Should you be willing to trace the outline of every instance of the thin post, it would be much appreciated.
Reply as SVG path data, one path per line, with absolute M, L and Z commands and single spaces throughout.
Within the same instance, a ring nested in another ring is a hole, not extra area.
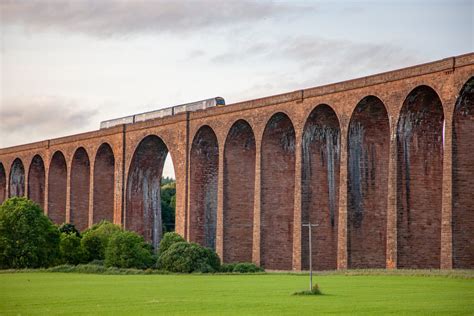
M 312 276 L 313 278 L 312 264 L 312 227 L 316 227 L 319 225 L 317 224 L 311 224 L 310 222 L 307 224 L 303 224 L 302 226 L 308 227 L 309 237 L 309 259 L 310 277 L 310 290 L 311 292 L 313 287 L 312 284 Z

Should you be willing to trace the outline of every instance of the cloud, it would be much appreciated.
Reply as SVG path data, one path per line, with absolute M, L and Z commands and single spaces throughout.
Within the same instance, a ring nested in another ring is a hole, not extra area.
M 192 1 L 188 0 L 182 1 L 141 0 L 135 1 L 106 0 L 62 1 L 49 0 L 43 1 L 34 0 L 29 1 L 4 0 L 0 4 L 3 25 L 21 25 L 31 30 L 54 29 L 71 32 L 76 32 L 94 36 L 103 37 L 119 35 L 127 35 L 139 33 L 157 33 L 194 31 L 198 29 L 213 27 L 217 29 L 223 26 L 258 21 L 271 17 L 296 13 L 305 13 L 312 8 L 307 5 L 299 4 L 295 5 L 265 1 L 254 1 L 246 0 L 238 1 L 216 0 Z
M 0 108 L 0 133 L 2 136 L 0 142 L 0 147 L 12 146 L 51 138 L 64 136 L 70 134 L 85 131 L 91 129 L 90 123 L 92 118 L 97 114 L 97 110 L 85 110 L 78 105 L 78 102 L 60 97 L 39 97 L 37 98 L 19 98 L 2 100 L 2 105 Z

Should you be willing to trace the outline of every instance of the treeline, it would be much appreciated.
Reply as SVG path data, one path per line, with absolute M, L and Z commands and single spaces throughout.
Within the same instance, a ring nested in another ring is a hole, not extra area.
M 161 180 L 161 206 L 163 229 L 163 233 L 175 231 L 175 220 L 176 198 L 176 180 L 168 177 L 163 177 Z

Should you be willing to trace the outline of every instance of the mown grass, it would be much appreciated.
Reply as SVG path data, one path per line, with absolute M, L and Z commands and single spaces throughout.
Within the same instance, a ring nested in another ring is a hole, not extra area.
M 334 313 L 368 315 L 394 314 L 419 315 L 474 315 L 474 279 L 467 277 L 454 277 L 438 276 L 435 271 L 430 277 L 415 275 L 370 275 L 369 271 L 364 272 L 368 275 L 320 274 L 316 275 L 314 281 L 318 283 L 324 295 L 306 296 L 291 295 L 296 291 L 305 290 L 308 285 L 308 278 L 301 274 L 217 275 L 102 275 L 94 274 L 30 272 L 20 273 L 0 273 L 0 314 L 87 314 L 134 315 L 138 314 L 193 315 L 225 314 L 230 315 L 308 315 Z

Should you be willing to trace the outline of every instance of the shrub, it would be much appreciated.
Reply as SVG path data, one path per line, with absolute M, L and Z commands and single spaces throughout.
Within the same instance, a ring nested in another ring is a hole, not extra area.
M 220 272 L 228 273 L 232 273 L 236 264 L 237 263 L 231 263 L 227 264 L 222 264 L 220 270 Z
M 59 252 L 59 232 L 50 220 L 43 213 L 40 207 L 32 201 L 22 197 L 14 197 L 5 201 L 0 207 L 0 268 L 33 268 L 50 266 L 57 261 Z
M 220 265 L 220 261 L 218 256 L 215 252 L 208 248 L 206 248 L 194 243 L 182 242 L 173 243 L 165 252 L 160 253 L 159 262 L 159 267 L 170 272 L 179 272 L 183 273 L 200 272 L 206 273 L 209 272 L 215 272 L 219 271 Z
M 78 264 L 84 261 L 85 258 L 83 249 L 81 245 L 81 238 L 74 233 L 68 233 L 62 232 L 60 236 L 60 242 L 59 246 L 60 252 L 60 257 L 62 262 L 68 264 Z
M 79 237 L 81 237 L 80 233 L 76 228 L 74 224 L 68 223 L 63 223 L 59 228 L 60 233 L 72 234 L 76 234 Z
M 165 233 L 159 245 L 159 253 L 161 254 L 165 252 L 172 244 L 179 242 L 185 242 L 185 239 L 181 236 L 178 234 L 174 232 L 167 232 L 169 233 Z
M 264 271 L 263 268 L 262 268 L 258 266 L 253 263 L 236 263 L 232 272 L 241 273 L 249 273 L 262 272 Z
M 151 246 L 144 241 L 143 237 L 134 232 L 128 231 L 121 231 L 112 235 L 108 243 L 105 253 L 105 266 L 110 267 L 112 266 L 120 268 L 137 268 L 142 269 L 150 267 L 154 264 L 154 259 Z
M 107 221 L 102 221 L 99 223 L 94 225 L 90 228 L 84 231 L 82 239 L 81 244 L 84 250 L 85 257 L 87 261 L 98 260 L 104 260 L 105 256 L 105 251 L 107 246 L 110 239 L 114 234 L 122 231 L 122 228 L 119 226 L 111 223 Z

